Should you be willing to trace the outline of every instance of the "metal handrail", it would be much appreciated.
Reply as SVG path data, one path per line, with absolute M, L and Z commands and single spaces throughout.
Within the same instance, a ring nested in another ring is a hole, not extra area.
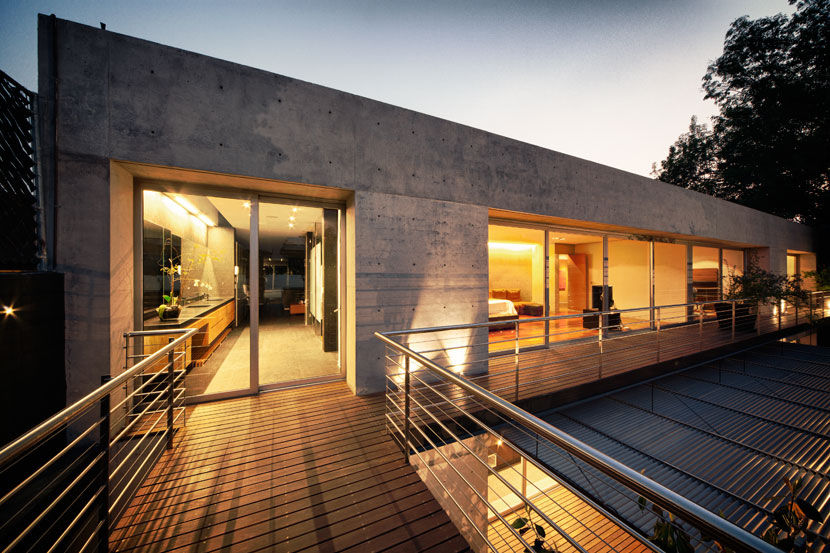
M 607 455 L 460 376 L 440 366 L 423 356 L 390 338 L 394 333 L 374 332 L 375 337 L 407 357 L 413 359 L 436 375 L 458 386 L 486 405 L 530 428 L 541 436 L 603 473 L 626 486 L 655 504 L 704 530 L 708 534 L 723 544 L 737 549 L 770 553 L 781 551 L 763 540 L 641 474 Z M 408 436 L 404 436 L 405 444 L 408 444 Z
M 82 415 L 85 410 L 133 377 L 161 359 L 196 333 L 198 329 L 175 329 L 162 331 L 166 334 L 183 334 L 180 337 L 167 344 L 151 355 L 74 403 L 7 445 L 0 452 L 0 467 L 10 462 L 47 437 L 60 426 L 67 424 Z M 124 336 L 151 335 L 154 331 L 134 332 L 125 333 Z
M 723 300 L 715 300 L 666 305 L 660 305 L 604 311 L 594 311 L 587 313 L 580 313 L 528 318 L 518 320 L 519 324 L 569 319 L 610 315 L 655 309 L 670 309 L 695 307 L 720 303 L 729 303 L 734 304 L 745 303 L 747 299 L 725 299 Z M 384 336 L 393 336 L 419 334 L 452 330 L 486 327 L 505 324 L 505 320 L 495 322 L 487 322 L 426 327 L 383 332 Z M 813 296 L 822 294 L 822 292 L 810 291 Z

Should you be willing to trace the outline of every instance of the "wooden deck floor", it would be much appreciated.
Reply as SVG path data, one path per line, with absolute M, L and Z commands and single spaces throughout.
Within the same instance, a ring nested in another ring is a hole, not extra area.
M 179 436 L 176 448 L 161 459 L 112 533 L 112 550 L 142 552 L 281 551 L 424 551 L 451 552 L 469 551 L 466 543 L 411 467 L 404 463 L 401 452 L 385 432 L 383 420 L 384 396 L 355 397 L 342 382 L 282 391 L 189 407 L 187 429 Z

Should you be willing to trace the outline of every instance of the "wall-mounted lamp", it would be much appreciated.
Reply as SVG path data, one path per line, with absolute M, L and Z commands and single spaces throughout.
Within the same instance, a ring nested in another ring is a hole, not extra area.
M 15 312 L 15 309 L 11 306 L 3 306 L 3 312 L 5 316 L 13 316 Z
M 239 272 L 239 267 L 235 265 L 234 268 L 234 276 L 238 276 Z

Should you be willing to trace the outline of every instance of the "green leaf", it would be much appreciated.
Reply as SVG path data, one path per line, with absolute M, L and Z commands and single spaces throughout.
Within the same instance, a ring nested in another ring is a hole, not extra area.
M 797 497 L 796 501 L 797 505 L 801 508 L 806 517 L 814 521 L 821 522 L 823 518 L 817 509 L 811 504 L 805 500 Z
M 544 528 L 538 524 L 535 524 L 535 530 L 538 535 L 542 538 L 546 538 L 546 533 Z
M 519 529 L 527 525 L 528 521 L 526 518 L 521 517 L 516 519 L 512 522 L 512 527 L 515 529 Z
M 172 298 L 168 295 L 162 295 L 163 299 L 166 303 L 170 303 L 171 299 Z

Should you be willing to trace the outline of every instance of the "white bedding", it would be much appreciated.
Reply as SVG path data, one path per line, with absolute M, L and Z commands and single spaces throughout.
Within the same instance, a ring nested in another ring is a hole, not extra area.
M 489 317 L 504 316 L 517 316 L 518 314 L 512 301 L 504 299 L 495 299 L 491 298 L 488 300 L 489 304 Z

